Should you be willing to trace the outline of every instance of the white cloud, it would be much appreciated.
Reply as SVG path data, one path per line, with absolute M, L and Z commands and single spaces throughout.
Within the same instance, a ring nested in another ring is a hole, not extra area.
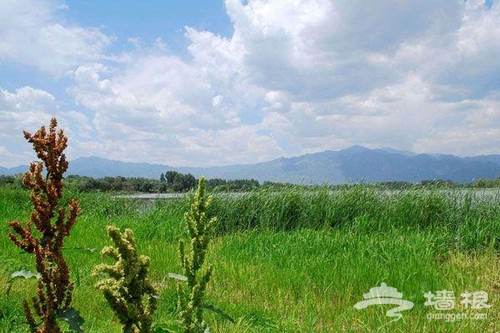
M 65 8 L 56 0 L 5 0 L 2 4 L 2 9 L 0 13 L 0 60 L 5 63 L 11 62 L 34 67 L 40 71 L 56 76 L 60 76 L 84 62 L 99 60 L 104 58 L 103 50 L 111 42 L 112 38 L 105 35 L 96 28 L 84 28 L 61 23 L 57 13 Z
M 11 93 L 5 90 L 0 97 L 1 115 L 10 119 L 10 127 L 23 127 L 21 112 L 38 124 L 49 109 L 56 109 L 74 140 L 71 155 L 98 155 L 124 160 L 146 161 L 176 165 L 215 165 L 261 161 L 285 155 L 298 154 L 326 149 L 340 149 L 355 144 L 377 147 L 390 147 L 416 151 L 445 152 L 467 155 L 498 152 L 500 68 L 500 3 L 496 0 L 489 9 L 482 1 L 407 1 L 385 0 L 372 3 L 358 0 L 248 0 L 225 0 L 227 12 L 234 26 L 234 35 L 227 37 L 189 27 L 185 28 L 188 56 L 173 55 L 165 42 L 159 39 L 149 46 L 131 33 L 129 42 L 136 46 L 134 50 L 111 56 L 104 49 L 112 40 L 98 30 L 67 25 L 58 15 L 65 12 L 56 9 L 55 2 L 44 0 L 30 7 L 25 0 L 22 8 L 12 1 L 0 28 L 0 60 L 31 64 L 53 75 L 59 75 L 70 70 L 72 83 L 66 93 L 79 104 L 70 111 L 60 111 L 59 102 L 48 92 L 31 88 Z M 29 38 L 33 40 L 28 52 L 22 50 Z
M 22 129 L 28 129 L 42 120 L 46 120 L 50 119 L 50 112 L 54 112 L 57 108 L 54 96 L 47 92 L 29 87 L 24 87 L 19 89 L 14 94 L 0 88 L 0 135 L 5 138 L 15 134 L 19 135 Z
M 51 117 L 51 112 L 57 111 L 57 106 L 55 102 L 54 96 L 47 92 L 29 87 L 23 87 L 12 93 L 6 90 L 0 89 L 0 136 L 3 148 L 0 153 L 0 159 L 3 166 L 15 166 L 26 163 L 27 157 L 29 161 L 35 157 L 29 153 L 29 144 L 23 139 L 23 129 L 32 132 L 40 127 L 39 122 L 48 123 Z
M 11 92 L 6 90 L 0 89 L 0 136 L 2 144 L 2 148 L 0 152 L 0 160 L 3 166 L 15 166 L 27 163 L 36 158 L 29 143 L 24 139 L 23 131 L 27 131 L 33 133 L 39 129 L 42 125 L 48 126 L 52 117 L 57 117 L 59 127 L 64 129 L 65 133 L 69 137 L 70 145 L 67 153 L 69 157 L 76 157 L 82 155 L 82 150 L 79 149 L 84 141 L 92 140 L 93 129 L 91 124 L 87 117 L 82 112 L 61 110 L 57 100 L 53 95 L 45 91 L 26 86 Z
M 450 2 L 402 3 L 398 1 L 382 1 L 376 6 L 357 1 L 250 1 L 246 5 L 237 0 L 226 0 L 226 6 L 235 30 L 232 38 L 225 38 L 208 31 L 199 31 L 186 26 L 186 34 L 192 59 L 188 61 L 169 54 L 160 48 L 143 53 L 129 54 L 126 68 L 108 79 L 99 79 L 99 72 L 107 73 L 103 67 L 87 77 L 77 75 L 77 85 L 74 89 L 77 100 L 98 113 L 98 127 L 104 137 L 120 135 L 137 140 L 145 139 L 173 140 L 175 147 L 203 155 L 201 147 L 206 148 L 206 154 L 215 158 L 215 163 L 250 162 L 256 159 L 254 152 L 267 156 L 259 144 L 242 144 L 241 138 L 265 143 L 273 153 L 291 154 L 314 150 L 344 147 L 351 144 L 363 144 L 369 146 L 390 146 L 403 149 L 423 149 L 423 139 L 445 131 L 458 131 L 466 120 L 464 108 L 473 115 L 484 113 L 484 106 L 472 107 L 463 101 L 468 88 L 476 79 L 458 83 L 446 82 L 446 76 L 465 62 L 470 63 L 483 52 L 471 52 L 471 48 L 498 52 L 499 48 L 493 42 L 497 39 L 483 32 L 496 29 L 495 23 L 499 22 L 497 4 L 488 10 L 484 7 Z M 475 33 L 481 36 L 474 44 L 469 41 Z M 179 151 L 178 161 L 188 162 Z M 88 90 L 82 89 L 90 82 L 95 83 Z M 460 60 L 452 60 L 458 51 Z M 110 90 L 101 95 L 101 89 Z

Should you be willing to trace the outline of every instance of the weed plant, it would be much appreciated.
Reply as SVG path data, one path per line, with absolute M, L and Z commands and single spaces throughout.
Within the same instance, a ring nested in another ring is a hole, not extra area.
M 34 135 L 24 131 L 24 136 L 33 146 L 34 150 L 41 161 L 31 163 L 29 171 L 23 177 L 22 184 L 31 190 L 29 197 L 33 208 L 30 214 L 30 218 L 24 225 L 18 221 L 8 222 L 12 230 L 7 235 L 15 245 L 25 252 L 33 256 L 36 262 L 35 266 L 39 276 L 37 283 L 37 296 L 32 298 L 32 306 L 25 300 L 23 304 L 27 322 L 32 333 L 58 333 L 62 332 L 57 319 L 62 319 L 70 322 L 70 327 L 78 329 L 81 321 L 77 312 L 70 307 L 74 285 L 70 278 L 69 268 L 63 254 L 64 239 L 68 237 L 80 211 L 77 200 L 70 200 L 66 207 L 61 202 L 63 194 L 63 176 L 68 167 L 64 152 L 67 146 L 67 139 L 62 130 L 57 131 L 57 121 L 53 118 L 48 132 L 43 125 Z
M 93 275 L 99 276 L 103 274 L 107 276 L 100 280 L 95 286 L 102 291 L 108 303 L 122 324 L 124 333 L 150 333 L 153 322 L 153 314 L 157 307 L 156 291 L 150 282 L 149 277 L 150 258 L 144 255 L 139 255 L 135 240 L 131 229 L 126 229 L 122 235 L 119 229 L 113 226 L 108 226 L 106 229 L 115 246 L 105 246 L 101 252 L 102 257 L 109 257 L 115 261 L 112 265 L 103 263 L 94 268 Z
M 213 237 L 213 229 L 217 220 L 216 217 L 208 217 L 207 212 L 213 198 L 205 194 L 206 183 L 203 177 L 200 179 L 189 210 L 184 216 L 190 241 L 188 247 L 183 239 L 179 240 L 179 255 L 183 273 L 183 279 L 185 283 L 179 283 L 177 288 L 178 294 L 178 298 L 179 316 L 184 333 L 203 333 L 209 331 L 208 325 L 204 319 L 203 313 L 206 306 L 205 300 L 206 288 L 212 276 L 213 270 L 213 264 L 206 264 L 206 259 L 208 252 L 208 247 Z

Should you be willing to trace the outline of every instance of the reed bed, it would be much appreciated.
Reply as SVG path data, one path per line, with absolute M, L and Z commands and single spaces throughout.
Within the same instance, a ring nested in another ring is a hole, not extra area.
M 207 317 L 212 332 L 413 332 L 500 332 L 500 271 L 498 238 L 500 234 L 500 197 L 494 193 L 415 189 L 388 192 L 363 184 L 342 190 L 332 190 L 326 187 L 312 189 L 294 187 L 277 191 L 262 190 L 241 194 L 215 194 L 210 214 L 218 217 L 216 238 L 207 260 L 214 263 L 214 276 L 207 293 L 210 303 L 237 319 L 233 324 L 213 314 Z M 160 291 L 159 307 L 155 315 L 156 322 L 165 322 L 175 318 L 176 292 L 174 283 L 166 277 L 168 273 L 180 271 L 177 254 L 177 240 L 185 235 L 183 215 L 188 208 L 189 198 L 145 201 L 119 198 L 107 193 L 67 193 L 68 198 L 76 196 L 83 211 L 66 243 L 65 253 L 75 286 L 73 306 L 78 309 L 86 321 L 83 328 L 86 333 L 120 332 L 120 327 L 104 299 L 94 287 L 96 280 L 91 274 L 92 268 L 101 261 L 98 251 L 109 242 L 103 228 L 109 224 L 133 229 L 139 248 L 151 258 L 151 278 Z M 21 300 L 33 296 L 34 280 L 10 279 L 10 273 L 20 270 L 34 270 L 34 264 L 29 257 L 19 251 L 7 238 L 8 220 L 27 220 L 30 208 L 26 190 L 0 188 L 0 309 L 0 332 L 27 332 Z M 491 308 L 478 311 L 487 314 L 487 320 L 428 320 L 427 315 L 433 310 L 424 305 L 424 292 L 444 289 L 454 291 L 456 296 L 465 291 L 483 290 L 488 292 Z M 387 306 L 371 307 L 361 311 L 353 307 L 373 287 L 383 283 L 396 288 L 416 306 L 403 314 L 403 319 L 388 324 Z

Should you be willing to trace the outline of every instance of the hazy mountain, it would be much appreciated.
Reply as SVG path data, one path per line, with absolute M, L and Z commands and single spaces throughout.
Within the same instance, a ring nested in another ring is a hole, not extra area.
M 72 175 L 90 176 L 98 178 L 109 176 L 138 177 L 155 178 L 159 178 L 161 174 L 169 170 L 173 170 L 175 169 L 164 165 L 144 163 L 137 163 L 125 162 L 96 157 L 81 157 L 70 162 L 70 166 L 68 171 L 68 175 Z
M 14 175 L 22 173 L 24 173 L 28 170 L 28 166 L 16 166 L 18 167 L 8 168 L 0 167 L 0 175 Z
M 190 173 L 197 177 L 203 175 L 209 178 L 240 179 L 256 179 L 260 181 L 271 181 L 309 184 L 314 183 L 331 183 L 358 182 L 401 181 L 418 182 L 423 180 L 440 179 L 451 180 L 455 182 L 467 183 L 479 178 L 500 178 L 500 155 L 486 155 L 462 158 L 453 155 L 439 154 L 417 154 L 405 151 L 400 151 L 389 148 L 377 149 L 369 149 L 359 146 L 354 146 L 350 148 L 338 151 L 327 151 L 288 158 L 279 158 L 268 162 L 253 164 L 224 166 L 220 167 L 184 167 L 176 168 L 165 165 L 142 163 L 132 163 L 116 161 L 95 157 L 79 158 L 71 162 L 68 174 L 75 174 L 95 177 L 114 176 L 159 178 L 160 174 L 170 170 L 174 170 L 184 173 Z M 26 171 L 26 167 L 19 167 L 12 169 L 0 168 L 0 174 L 13 174 Z

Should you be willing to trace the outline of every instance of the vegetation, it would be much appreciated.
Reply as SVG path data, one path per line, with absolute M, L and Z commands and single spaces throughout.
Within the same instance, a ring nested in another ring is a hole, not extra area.
M 93 275 L 107 274 L 109 278 L 104 278 L 97 283 L 96 287 L 102 291 L 107 301 L 122 325 L 124 333 L 150 333 L 153 322 L 153 314 L 157 307 L 156 291 L 148 279 L 150 261 L 149 257 L 143 255 L 139 255 L 132 230 L 127 228 L 122 235 L 119 229 L 113 226 L 107 226 L 107 231 L 108 235 L 114 243 L 115 247 L 111 246 L 105 246 L 101 252 L 101 256 L 111 258 L 115 260 L 114 265 L 102 264 L 98 265 L 94 268 Z
M 365 184 L 336 187 L 306 187 L 271 184 L 244 193 L 218 193 L 212 198 L 205 195 L 205 180 L 201 178 L 191 203 L 188 197 L 167 201 L 139 201 L 114 197 L 106 193 L 78 193 L 79 203 L 69 200 L 67 209 L 62 203 L 63 197 L 63 175 L 68 166 L 63 153 L 67 140 L 53 119 L 48 135 L 44 127 L 34 135 L 25 133 L 43 163 L 32 164 L 20 188 L 11 183 L 0 189 L 0 234 L 6 234 L 23 252 L 19 253 L 6 236 L 0 240 L 0 286 L 6 297 L 0 298 L 0 331 L 5 332 L 26 332 L 27 327 L 32 333 L 62 332 L 59 321 L 67 320 L 71 332 L 179 332 L 178 327 L 164 323 L 179 314 L 183 332 L 449 332 L 495 332 L 500 330 L 500 269 L 498 237 L 500 233 L 499 191 L 457 190 L 448 182 L 434 181 L 416 186 L 389 182 L 385 187 Z M 356 307 L 370 289 L 383 283 L 399 290 L 414 306 L 403 314 L 404 320 L 390 321 L 386 307 L 371 307 L 360 312 Z M 434 316 L 439 308 L 430 308 L 427 296 L 433 292 L 451 294 L 453 308 Z M 101 229 L 111 222 L 117 226 L 107 230 L 116 247 L 105 247 L 103 252 L 117 261 L 112 265 L 99 264 L 100 259 L 95 250 L 107 243 Z M 181 282 L 176 292 L 164 272 L 180 271 L 185 275 L 168 274 Z M 175 255 L 175 239 L 190 238 L 190 245 L 179 244 L 180 265 Z M 480 306 L 466 306 L 473 301 L 458 298 L 481 293 Z M 9 219 L 25 215 L 32 209 L 31 216 L 25 226 Z M 225 308 L 237 318 L 231 325 L 220 319 L 229 317 L 217 308 Z M 31 307 L 25 299 L 36 284 L 38 294 Z M 78 307 L 88 320 L 84 323 L 70 303 Z M 99 298 L 92 287 L 96 284 L 104 293 Z M 138 255 L 138 247 L 145 249 L 150 257 Z M 108 278 L 96 282 L 96 274 L 107 274 Z M 63 251 L 63 244 L 71 229 L 72 236 Z M 26 254 L 35 257 L 35 262 L 26 259 Z M 13 283 L 20 276 L 25 281 Z
M 169 171 L 164 174 L 162 173 L 160 176 L 160 184 L 159 191 L 163 193 L 164 192 L 183 192 L 188 191 L 194 188 L 196 184 L 196 180 L 194 176 L 190 174 L 185 175 L 181 173 L 174 171 Z
M 203 318 L 204 301 L 206 289 L 212 275 L 213 269 L 213 264 L 206 267 L 205 262 L 209 243 L 213 235 L 213 229 L 216 221 L 216 217 L 208 218 L 207 211 L 211 204 L 212 196 L 205 196 L 205 179 L 201 177 L 199 183 L 189 210 L 184 216 L 190 241 L 188 253 L 186 252 L 184 240 L 180 240 L 179 245 L 179 250 L 180 260 L 186 284 L 178 284 L 178 301 L 179 315 L 184 333 L 205 333 L 208 327 Z
M 8 223 L 14 233 L 9 232 L 9 238 L 22 250 L 34 256 L 36 264 L 36 270 L 40 275 L 37 286 L 37 297 L 34 296 L 32 308 L 26 300 L 24 306 L 25 313 L 31 332 L 36 333 L 55 333 L 62 332 L 56 319 L 64 316 L 70 309 L 73 289 L 68 266 L 62 252 L 64 238 L 68 236 L 80 212 L 77 201 L 70 201 L 68 211 L 59 203 L 63 195 L 63 174 L 68 169 L 68 164 L 63 153 L 67 145 L 67 140 L 62 130 L 56 133 L 57 121 L 52 119 L 49 132 L 43 127 L 33 135 L 27 132 L 24 133 L 26 139 L 33 144 L 33 148 L 42 162 L 32 163 L 29 170 L 23 178 L 23 185 L 31 189 L 30 198 L 33 208 L 28 221 L 24 227 L 18 220 Z M 41 321 L 41 328 L 34 316 L 33 310 Z M 45 167 L 46 175 L 42 175 Z M 33 226 L 38 233 L 32 231 Z
M 193 175 L 189 174 L 184 174 L 173 171 L 169 171 L 161 175 L 159 180 L 144 178 L 133 177 L 127 178 L 118 176 L 112 177 L 96 178 L 72 175 L 67 177 L 67 186 L 75 191 L 84 192 L 94 191 L 113 192 L 131 192 L 154 193 L 184 193 L 194 189 L 197 181 Z M 232 180 L 210 179 L 206 181 L 208 190 L 217 191 L 248 191 L 259 187 L 259 183 L 255 180 Z M 14 176 L 4 176 L 7 177 L 12 177 L 5 180 L 4 184 L 12 184 L 4 186 L 15 186 L 15 181 Z M 0 179 L 0 187 L 2 186 L 1 177 Z
M 103 192 L 154 193 L 185 193 L 193 189 L 197 181 L 191 174 L 184 174 L 169 170 L 166 174 L 161 174 L 159 179 L 155 179 L 136 177 L 124 177 L 120 176 L 96 178 L 86 176 L 70 175 L 66 177 L 66 188 L 79 192 L 99 191 Z M 363 185 L 383 190 L 437 189 L 458 189 L 473 188 L 477 189 L 500 188 L 500 178 L 495 179 L 478 179 L 468 184 L 455 183 L 448 180 L 425 180 L 418 183 L 412 183 L 404 181 L 389 181 Z M 267 181 L 260 183 L 254 179 L 239 179 L 229 180 L 216 178 L 206 180 L 207 189 L 213 192 L 246 192 L 261 189 L 284 189 L 293 187 L 303 189 L 312 189 L 325 186 L 311 185 L 307 186 L 301 185 L 286 184 Z M 0 175 L 0 188 L 23 188 L 22 175 Z M 340 184 L 327 186 L 333 190 L 338 190 L 352 187 L 358 184 Z M 167 179 L 167 174 L 172 178 Z
M 0 175 L 0 187 L 11 187 L 9 188 L 16 187 L 21 187 L 22 185 L 22 176 L 20 175 L 15 175 L 17 176 L 11 175 L 12 176 L 4 175 Z
M 479 179 L 474 181 L 471 185 L 472 187 L 479 188 L 500 188 L 500 178 L 495 178 L 497 179 Z
M 498 284 L 500 280 L 499 242 L 500 228 L 499 192 L 406 190 L 395 192 L 381 192 L 363 185 L 335 191 L 324 188 L 307 191 L 291 188 L 276 191 L 266 190 L 236 195 L 216 194 L 207 214 L 219 217 L 214 229 L 216 234 L 205 261 L 213 263 L 215 272 L 207 286 L 206 302 L 224 310 L 237 320 L 232 324 L 209 311 L 204 314 L 212 332 L 373 332 L 386 323 L 387 306 L 373 307 L 360 311 L 353 307 L 369 289 L 384 282 L 402 292 L 404 299 L 416 303 L 412 310 L 403 313 L 403 319 L 382 328 L 378 332 L 494 332 L 498 330 L 500 302 Z M 153 316 L 156 323 L 171 322 L 178 315 L 176 287 L 173 280 L 164 278 L 168 272 L 183 272 L 177 253 L 177 239 L 188 237 L 182 215 L 189 209 L 190 199 L 143 201 L 117 198 L 105 193 L 80 193 L 78 198 L 83 212 L 66 243 L 65 252 L 75 285 L 74 307 L 78 308 L 86 321 L 82 328 L 87 333 L 122 332 L 122 328 L 104 297 L 95 292 L 94 284 L 99 280 L 91 275 L 92 270 L 101 260 L 97 250 L 109 242 L 102 230 L 106 225 L 114 224 L 122 230 L 132 228 L 137 244 L 151 259 L 149 278 L 158 293 L 158 307 Z M 437 320 L 429 321 L 425 316 L 437 311 L 425 306 L 424 292 L 452 289 L 456 298 L 455 314 L 464 311 L 459 302 L 462 291 L 488 291 L 490 308 L 475 312 L 487 314 L 487 319 L 454 321 Z M 22 301 L 36 282 L 32 279 L 13 282 L 8 297 L 0 297 L 0 332 L 25 332 Z M 34 271 L 34 265 L 10 243 L 0 240 L 0 288 L 6 291 L 11 273 L 20 270 Z M 0 232 L 6 234 L 6 219 L 25 215 L 31 208 L 24 189 L 0 189 Z

